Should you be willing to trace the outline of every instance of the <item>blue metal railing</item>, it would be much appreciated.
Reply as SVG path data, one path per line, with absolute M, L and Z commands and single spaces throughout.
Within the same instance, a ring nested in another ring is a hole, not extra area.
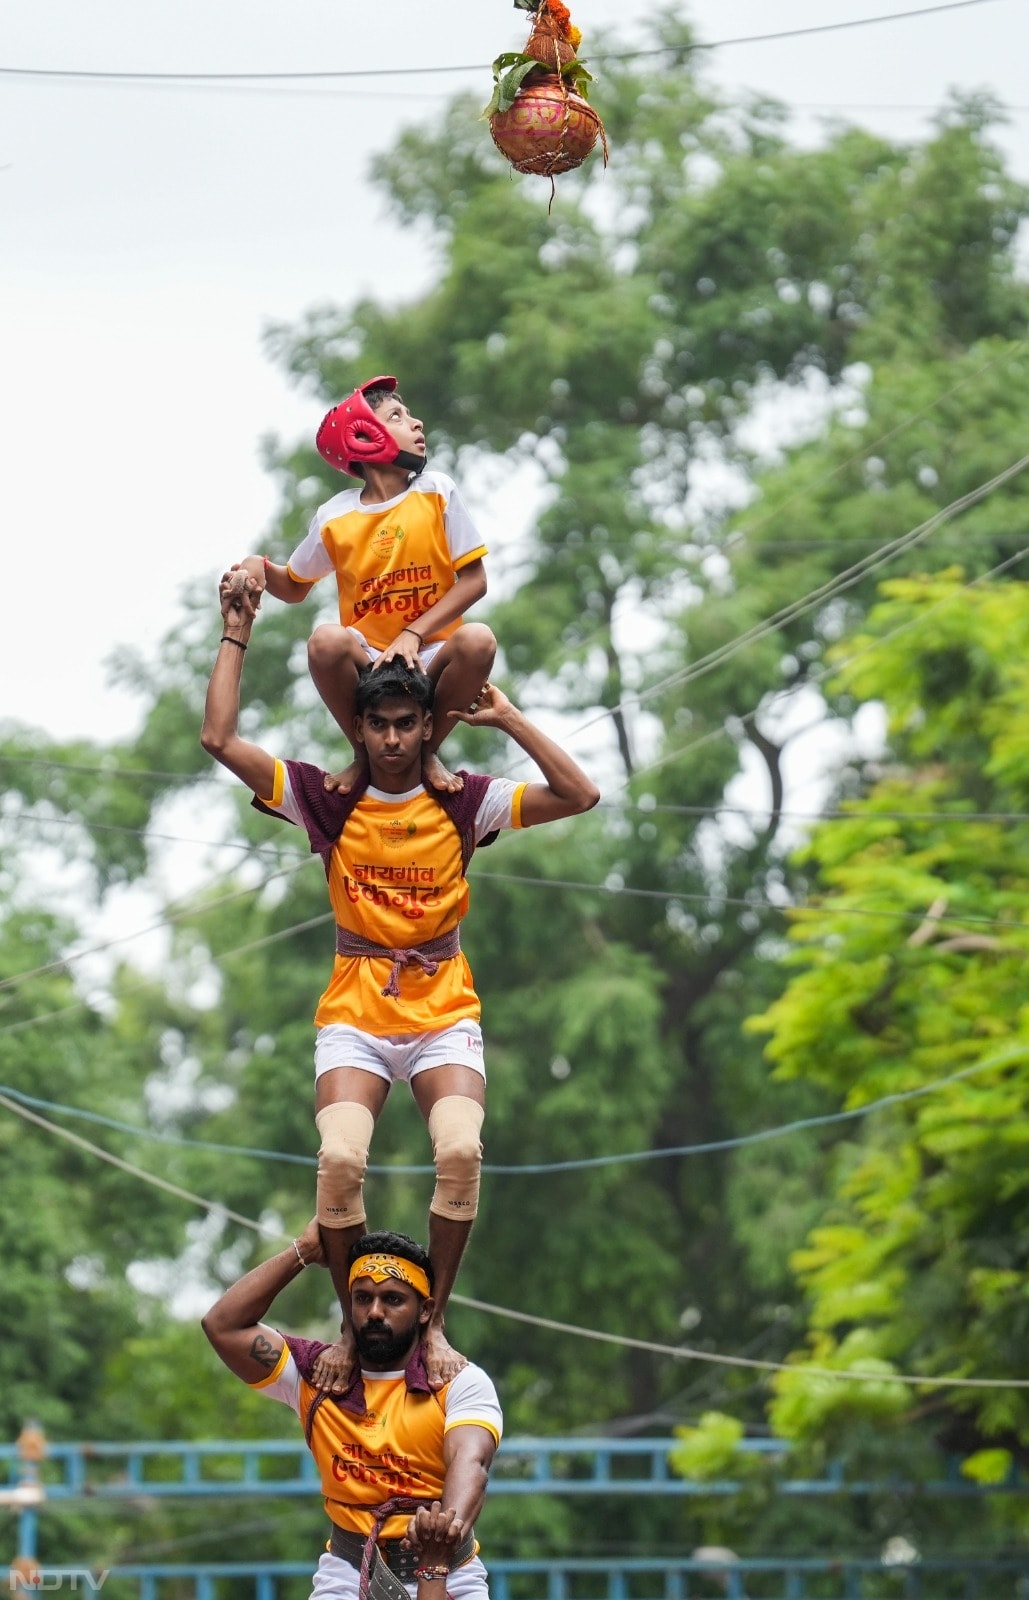
M 143 1492 L 152 1497 L 288 1496 L 317 1493 L 319 1477 L 304 1443 L 284 1440 L 176 1441 L 129 1444 L 52 1443 L 41 1471 L 47 1502 L 79 1498 L 120 1499 Z M 500 1447 L 491 1476 L 491 1495 L 555 1494 L 560 1495 L 708 1496 L 736 1494 L 742 1486 L 734 1479 L 695 1481 L 676 1476 L 669 1460 L 678 1443 L 672 1438 L 617 1440 L 569 1437 L 513 1437 Z M 962 1476 L 958 1459 L 949 1461 L 944 1476 L 919 1485 L 898 1478 L 848 1480 L 838 1465 L 817 1479 L 788 1477 L 789 1446 L 778 1440 L 750 1440 L 740 1446 L 745 1455 L 774 1457 L 785 1469 L 776 1486 L 778 1494 L 799 1496 L 910 1492 L 926 1495 L 976 1496 L 1029 1491 L 1029 1479 L 1015 1467 L 1001 1484 L 981 1485 Z M 16 1446 L 0 1447 L 0 1480 L 6 1463 L 9 1482 L 17 1482 L 21 1465 Z

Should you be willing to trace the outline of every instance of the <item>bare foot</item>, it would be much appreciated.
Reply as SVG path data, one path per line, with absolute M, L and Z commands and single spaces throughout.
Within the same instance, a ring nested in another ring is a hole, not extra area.
M 441 1326 L 431 1322 L 423 1338 L 423 1355 L 427 1378 L 431 1388 L 435 1391 L 445 1386 L 468 1364 L 467 1359 L 450 1345 Z
M 326 791 L 331 792 L 349 793 L 363 772 L 363 762 L 355 759 L 345 768 L 335 774 L 325 774 L 323 786 Z
M 422 769 L 423 780 L 428 787 L 453 793 L 460 792 L 463 788 L 463 779 L 445 768 L 436 752 L 430 752 L 423 758 Z
M 356 1347 L 352 1331 L 349 1325 L 342 1329 L 340 1339 L 320 1352 L 313 1365 L 311 1381 L 314 1387 L 332 1394 L 342 1394 L 346 1392 L 354 1372 L 356 1357 Z

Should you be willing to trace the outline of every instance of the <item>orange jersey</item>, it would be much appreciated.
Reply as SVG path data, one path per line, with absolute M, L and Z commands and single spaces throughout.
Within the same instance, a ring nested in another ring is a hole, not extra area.
M 368 506 L 361 502 L 362 488 L 346 489 L 318 509 L 305 538 L 288 560 L 288 571 L 296 581 L 311 582 L 335 572 L 338 585 L 340 623 L 357 629 L 374 649 L 384 650 L 405 626 L 411 625 L 453 588 L 459 570 L 487 553 L 453 481 L 444 474 L 426 469 L 400 495 L 387 502 Z M 428 642 L 445 639 L 461 624 L 459 618 L 428 635 Z
M 421 786 L 403 795 L 391 795 L 370 787 L 355 804 L 327 857 L 328 892 L 337 926 L 385 948 L 409 949 L 456 929 L 468 910 L 469 896 L 460 833 L 442 805 Z M 420 1034 L 448 1028 L 465 1019 L 479 1020 L 480 1005 L 466 958 L 460 954 L 442 962 L 431 978 L 413 963 L 399 974 L 400 997 L 383 996 L 393 965 L 391 957 L 335 957 L 331 978 L 320 999 L 314 1019 L 317 1027 L 340 1022 L 376 1036 Z M 500 828 L 521 827 L 521 801 L 525 786 L 504 778 L 491 780 L 475 817 L 476 840 Z M 261 797 L 263 806 L 304 827 L 285 764 L 277 761 L 273 796 Z
M 318 1468 L 328 1516 L 342 1528 L 367 1535 L 375 1522 L 371 1510 L 397 1494 L 425 1499 L 441 1499 L 444 1481 L 443 1442 L 445 1433 L 460 1425 L 476 1425 L 487 1429 L 499 1444 L 503 1418 L 494 1385 L 482 1369 L 471 1363 L 440 1391 L 428 1394 L 408 1391 L 403 1372 L 381 1374 L 362 1372 L 366 1412 L 359 1416 L 330 1402 L 320 1403 L 315 1410 L 309 1446 Z M 304 1425 L 318 1391 L 300 1375 L 288 1346 L 284 1347 L 274 1372 L 253 1387 L 292 1407 Z M 409 1514 L 403 1513 L 386 1520 L 379 1538 L 399 1538 L 405 1535 Z

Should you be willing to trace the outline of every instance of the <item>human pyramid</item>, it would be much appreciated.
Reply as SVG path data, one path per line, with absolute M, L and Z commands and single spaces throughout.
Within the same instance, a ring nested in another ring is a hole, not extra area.
M 486 1079 L 479 1004 L 459 930 L 468 906 L 467 862 L 500 833 L 584 813 L 600 799 L 598 789 L 567 753 L 532 724 L 489 679 L 497 644 L 488 627 L 462 618 L 486 592 L 485 547 L 451 477 L 427 467 L 424 427 L 403 402 L 393 377 L 376 377 L 328 412 L 316 436 L 322 458 L 360 482 L 324 503 L 285 566 L 251 554 L 224 575 L 219 586 L 222 634 L 207 693 L 202 746 L 252 791 L 256 808 L 303 828 L 323 861 L 336 928 L 333 972 L 315 1010 L 315 1118 L 320 1137 L 315 1216 L 293 1243 L 234 1283 L 204 1317 L 204 1330 L 222 1361 L 247 1384 L 295 1409 L 319 1471 L 332 1534 L 312 1580 L 316 1600 L 485 1600 L 489 1588 L 473 1530 L 503 1425 L 497 1393 L 487 1374 L 449 1346 L 444 1315 L 478 1208 Z M 340 623 L 316 627 L 307 647 L 312 679 L 353 749 L 352 762 L 334 775 L 306 762 L 280 759 L 239 735 L 240 688 L 246 651 L 264 592 L 287 604 L 304 600 L 316 581 L 336 573 Z M 373 1128 L 395 1080 L 407 1081 L 430 1134 L 436 1175 L 426 1249 L 401 1233 L 368 1232 L 362 1187 Z M 327 1266 L 343 1313 L 340 1341 L 332 1345 L 285 1335 L 263 1322 L 277 1296 L 307 1265 Z M 455 722 L 501 730 L 534 761 L 544 781 L 528 783 L 446 769 L 437 751 Z

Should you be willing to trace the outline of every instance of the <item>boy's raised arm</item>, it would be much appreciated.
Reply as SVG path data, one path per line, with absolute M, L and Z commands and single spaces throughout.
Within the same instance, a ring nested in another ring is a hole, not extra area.
M 301 582 L 290 575 L 287 566 L 274 563 L 269 558 L 259 555 L 248 555 L 239 563 L 233 565 L 231 571 L 246 570 L 254 586 L 251 591 L 256 595 L 258 605 L 262 594 L 266 591 L 278 600 L 288 603 L 296 603 L 305 599 L 314 584 Z

